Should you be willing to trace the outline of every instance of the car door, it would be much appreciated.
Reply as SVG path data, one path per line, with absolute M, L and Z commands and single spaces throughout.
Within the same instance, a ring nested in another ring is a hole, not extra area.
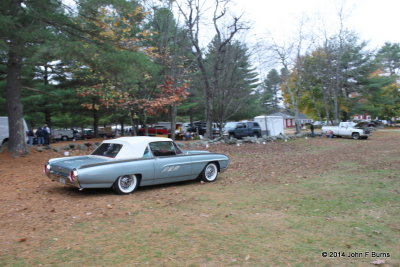
M 154 173 L 155 183 L 166 183 L 187 180 L 191 179 L 191 156 L 183 153 L 173 142 L 167 141 L 162 141 L 158 142 L 151 142 L 149 145 L 151 152 L 154 157 Z
M 338 129 L 338 131 L 337 135 L 349 135 L 348 124 L 342 123 L 343 124 L 339 124 Z
M 246 124 L 244 123 L 238 123 L 235 130 L 235 133 L 237 137 L 241 137 L 245 136 L 246 126 L 245 128 Z
M 252 136 L 253 134 L 253 123 L 251 122 L 246 123 L 247 127 L 246 128 L 246 136 Z

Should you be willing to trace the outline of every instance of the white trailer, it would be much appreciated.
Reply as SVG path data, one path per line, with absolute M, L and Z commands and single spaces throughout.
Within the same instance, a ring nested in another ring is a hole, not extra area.
M 279 134 L 284 134 L 284 122 L 282 117 L 280 116 L 269 116 L 261 115 L 254 118 L 255 123 L 256 122 L 260 125 L 263 135 L 274 136 L 281 135 Z
M 9 137 L 9 132 L 8 117 L 0 117 L 0 145 L 8 141 Z M 25 133 L 26 133 L 28 131 L 28 127 L 25 120 L 23 118 L 23 125 Z M 28 138 L 25 134 L 26 140 L 27 142 Z

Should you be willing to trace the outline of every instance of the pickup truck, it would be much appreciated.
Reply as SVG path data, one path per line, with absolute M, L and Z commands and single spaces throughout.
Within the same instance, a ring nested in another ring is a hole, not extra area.
M 64 141 L 71 140 L 74 138 L 74 134 L 73 130 L 63 129 L 54 129 L 56 130 L 52 130 L 51 136 L 53 140 L 60 140 Z
M 371 135 L 371 131 L 369 129 L 365 128 L 365 124 L 361 123 L 349 122 L 339 122 L 341 123 L 337 126 L 323 126 L 322 129 L 323 134 L 327 134 L 328 130 L 333 132 L 333 136 L 340 137 L 350 137 L 354 139 L 366 139 Z
M 114 138 L 115 136 L 115 134 L 112 128 L 113 127 L 102 127 L 100 128 L 99 126 L 98 131 L 98 133 L 99 137 L 104 138 Z

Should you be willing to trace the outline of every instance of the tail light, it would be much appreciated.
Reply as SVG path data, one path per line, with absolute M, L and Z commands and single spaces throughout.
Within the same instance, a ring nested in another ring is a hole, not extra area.
M 73 182 L 77 181 L 78 175 L 78 174 L 77 170 L 72 170 L 70 173 L 69 178 L 71 182 Z
M 49 175 L 50 174 L 50 170 L 51 168 L 50 164 L 46 164 L 45 166 L 44 164 L 44 170 L 43 170 L 46 175 Z

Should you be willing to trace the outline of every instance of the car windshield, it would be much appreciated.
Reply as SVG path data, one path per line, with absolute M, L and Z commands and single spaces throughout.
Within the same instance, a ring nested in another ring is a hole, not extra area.
M 237 124 L 236 122 L 229 122 L 225 124 L 225 128 L 235 128 Z
M 93 151 L 91 155 L 106 156 L 106 157 L 115 158 L 119 152 L 121 150 L 122 146 L 121 144 L 107 143 L 103 143 L 94 151 Z

